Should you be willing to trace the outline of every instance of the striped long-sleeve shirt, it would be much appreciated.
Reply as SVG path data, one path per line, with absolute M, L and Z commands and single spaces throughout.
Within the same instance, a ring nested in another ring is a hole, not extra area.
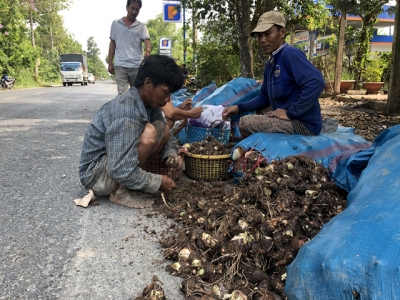
M 93 173 L 96 163 L 100 160 L 103 155 L 107 155 L 107 161 L 106 170 L 109 176 L 117 182 L 129 189 L 142 191 L 149 193 L 155 193 L 159 189 L 162 180 L 162 176 L 147 172 L 138 167 L 139 163 L 137 147 L 146 123 L 161 120 L 165 122 L 160 109 L 145 107 L 136 88 L 132 87 L 130 90 L 103 105 L 95 116 L 86 133 L 83 144 L 79 169 L 79 173 L 81 182 L 87 189 L 91 188 L 93 184 Z M 163 158 L 177 153 L 177 145 L 176 140 L 171 133 L 171 138 L 164 148 L 162 155 Z

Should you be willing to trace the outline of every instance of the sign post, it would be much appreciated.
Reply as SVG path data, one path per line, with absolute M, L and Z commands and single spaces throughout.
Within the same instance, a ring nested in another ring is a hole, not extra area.
M 172 56 L 172 41 L 170 38 L 162 37 L 164 38 L 160 38 L 159 43 L 159 54 L 161 55 Z
M 167 2 L 163 2 L 163 21 L 166 22 L 177 23 L 181 23 L 182 21 L 182 12 L 181 3 L 178 1 L 171 1 Z
M 184 47 L 183 58 L 185 65 L 186 63 L 186 34 L 185 13 L 185 8 L 184 8 L 179 0 L 175 0 L 171 1 L 164 1 L 163 4 L 163 20 L 164 22 L 168 22 L 181 23 L 183 18 L 183 37 Z M 160 49 L 160 54 L 161 52 L 161 47 Z

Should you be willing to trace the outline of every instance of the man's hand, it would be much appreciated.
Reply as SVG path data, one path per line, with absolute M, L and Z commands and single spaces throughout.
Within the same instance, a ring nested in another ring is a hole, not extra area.
M 186 111 L 190 110 L 192 107 L 192 99 L 190 98 L 188 98 L 182 102 L 178 107 L 179 108 Z
M 200 105 L 199 107 L 192 108 L 190 111 L 191 115 L 191 118 L 200 118 L 201 115 L 203 111 L 203 109 Z
M 225 121 L 229 121 L 231 116 L 235 115 L 239 113 L 239 109 L 237 105 L 233 105 L 235 106 L 231 106 L 225 107 L 222 113 L 222 117 Z
M 161 185 L 159 189 L 162 192 L 168 192 L 172 191 L 172 189 L 176 187 L 176 185 L 172 178 L 165 175 L 162 175 L 162 181 Z
M 171 156 L 167 157 L 165 164 L 172 169 L 178 170 L 182 170 L 183 168 L 183 158 L 179 155 L 173 155 L 175 156 Z
M 283 109 L 278 108 L 278 109 L 266 113 L 266 116 L 273 117 L 283 120 L 290 120 L 287 116 L 286 111 L 287 110 Z
M 108 72 L 112 74 L 115 74 L 114 64 L 112 63 L 110 63 L 108 67 Z

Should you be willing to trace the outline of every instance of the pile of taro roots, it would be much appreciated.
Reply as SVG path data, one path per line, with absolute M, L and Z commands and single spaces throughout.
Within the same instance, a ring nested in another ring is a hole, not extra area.
M 158 205 L 162 212 L 180 224 L 173 223 L 168 235 L 161 239 L 165 258 L 173 262 L 166 268 L 171 274 L 182 277 L 181 290 L 187 299 L 274 299 L 275 295 L 285 299 L 284 287 L 286 276 L 286 268 L 294 259 L 300 247 L 312 239 L 329 220 L 343 211 L 346 205 L 346 193 L 329 180 L 326 169 L 306 156 L 294 156 L 257 168 L 250 174 L 245 174 L 238 185 L 215 182 L 181 181 L 173 192 L 165 195 Z

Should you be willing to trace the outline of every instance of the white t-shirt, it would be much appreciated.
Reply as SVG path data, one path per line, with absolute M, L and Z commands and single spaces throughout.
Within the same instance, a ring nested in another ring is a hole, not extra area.
M 114 65 L 123 67 L 132 68 L 139 68 L 140 64 L 143 59 L 143 41 L 150 38 L 147 26 L 143 23 L 137 20 L 129 27 L 123 22 L 123 18 L 113 21 L 111 28 L 110 39 L 114 40 L 116 44 L 115 54 L 114 59 Z

